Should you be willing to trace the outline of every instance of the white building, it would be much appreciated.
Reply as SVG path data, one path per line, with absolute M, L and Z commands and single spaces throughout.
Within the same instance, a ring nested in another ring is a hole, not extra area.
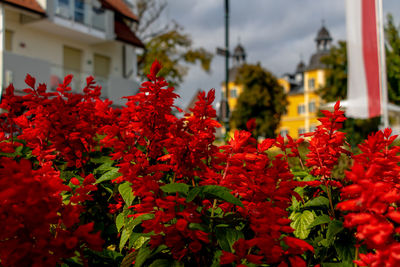
M 87 76 L 93 75 L 96 81 L 103 86 L 102 96 L 114 101 L 115 105 L 120 105 L 124 102 L 120 97 L 134 94 L 138 91 L 136 49 L 145 47 L 131 29 L 132 23 L 138 23 L 138 18 L 131 12 L 131 6 L 122 0 L 0 0 L 0 83 L 3 88 L 12 82 L 18 91 L 26 88 L 24 81 L 27 72 L 35 77 L 37 82 L 46 83 L 49 89 L 55 89 L 66 74 L 74 74 L 72 87 L 75 92 L 81 90 Z

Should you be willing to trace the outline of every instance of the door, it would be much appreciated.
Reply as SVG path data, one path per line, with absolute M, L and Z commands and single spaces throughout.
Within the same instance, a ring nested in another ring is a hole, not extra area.
M 64 76 L 68 74 L 72 74 L 74 77 L 72 85 L 72 89 L 75 91 L 79 91 L 83 88 L 79 88 L 84 84 L 81 83 L 82 79 L 81 75 L 82 59 L 82 51 L 78 49 L 72 47 L 64 46 L 63 51 L 63 73 L 62 75 Z

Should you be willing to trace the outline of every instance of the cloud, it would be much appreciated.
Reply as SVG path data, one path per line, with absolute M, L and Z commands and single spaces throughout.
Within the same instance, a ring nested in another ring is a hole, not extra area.
M 270 71 L 279 76 L 286 72 L 293 72 L 302 55 L 304 61 L 308 63 L 310 57 L 316 48 L 314 40 L 323 20 L 335 42 L 346 39 L 345 14 L 345 1 L 322 0 L 318 1 L 312 0 L 256 0 L 240 1 L 230 0 L 230 47 L 231 51 L 237 45 L 239 37 L 242 44 L 247 52 L 249 64 L 259 62 Z M 214 53 L 217 47 L 224 47 L 224 1 L 220 0 L 171 0 L 168 7 L 169 17 L 174 19 L 184 26 L 186 32 L 191 35 L 195 47 L 203 47 Z M 198 88 L 206 89 L 215 88 L 218 100 L 220 95 L 220 88 L 225 76 L 224 71 L 224 58 L 215 55 L 212 65 L 212 75 L 207 75 L 198 67 L 191 67 L 189 73 L 179 91 L 182 96 L 180 102 L 183 106 L 190 101 L 191 97 Z M 389 11 L 393 14 L 396 23 L 400 23 L 400 0 L 383 0 L 383 6 L 385 14 Z

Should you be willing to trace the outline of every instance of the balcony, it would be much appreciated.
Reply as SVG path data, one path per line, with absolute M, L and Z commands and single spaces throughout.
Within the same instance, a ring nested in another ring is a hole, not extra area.
M 89 72 L 76 71 L 67 69 L 62 66 L 46 61 L 40 59 L 24 56 L 5 51 L 3 53 L 4 64 L 3 71 L 4 82 L 3 86 L 6 87 L 12 82 L 18 93 L 23 94 L 22 89 L 27 87 L 24 81 L 27 73 L 28 73 L 35 77 L 38 83 L 46 83 L 48 90 L 56 90 L 58 85 L 63 82 L 64 77 L 71 73 L 74 77 L 70 85 L 74 93 L 82 93 L 82 90 L 86 84 L 86 77 L 91 75 L 95 77 L 95 83 L 102 86 L 102 93 L 101 98 L 107 98 L 113 101 L 114 105 L 119 106 L 124 105 L 125 101 L 122 97 L 132 95 L 138 92 L 139 85 L 136 81 L 118 76 L 103 77 L 94 75 Z
M 113 40 L 115 36 L 114 31 L 114 14 L 111 10 L 103 9 L 101 6 L 100 1 L 96 0 L 87 1 L 83 0 L 46 0 L 46 7 L 48 20 L 41 20 L 31 24 L 33 27 L 37 27 L 42 30 L 86 43 L 93 44 L 99 43 L 108 40 Z
M 99 5 L 97 7 L 90 3 L 88 3 L 83 0 L 55 0 L 54 10 L 54 14 L 62 18 L 86 25 L 87 27 L 96 29 L 105 32 L 107 27 L 106 26 L 106 10 L 101 8 Z
M 56 90 L 58 85 L 63 82 L 64 77 L 69 74 L 73 75 L 72 81 L 70 85 L 73 93 L 82 93 L 83 88 L 86 86 L 86 78 L 89 76 L 94 76 L 96 84 L 102 87 L 101 93 L 102 92 L 101 96 L 102 100 L 107 98 L 113 101 L 114 105 L 121 106 L 125 103 L 125 100 L 121 98 L 123 97 L 135 94 L 138 92 L 139 85 L 136 81 L 119 77 L 114 76 L 106 77 L 99 76 L 89 72 L 85 72 L 67 69 L 62 66 L 52 64 L 50 68 L 50 81 L 48 85 L 49 90 Z

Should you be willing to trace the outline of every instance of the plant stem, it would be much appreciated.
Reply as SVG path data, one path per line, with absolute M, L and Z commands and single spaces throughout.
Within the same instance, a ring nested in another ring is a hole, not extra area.
M 213 221 L 214 215 L 214 211 L 216 207 L 217 201 L 217 199 L 214 199 L 212 208 L 211 213 L 210 226 L 210 230 L 212 230 Z
M 330 210 L 331 208 L 330 212 L 332 217 L 335 217 L 335 215 L 332 199 L 331 192 L 330 188 L 326 182 L 326 181 L 325 179 L 325 184 L 328 197 L 330 205 Z
M 354 260 L 356 260 L 354 261 L 358 260 L 359 248 L 360 247 L 356 245 L 355 258 Z M 358 264 L 354 263 L 354 266 L 357 267 L 357 265 Z

